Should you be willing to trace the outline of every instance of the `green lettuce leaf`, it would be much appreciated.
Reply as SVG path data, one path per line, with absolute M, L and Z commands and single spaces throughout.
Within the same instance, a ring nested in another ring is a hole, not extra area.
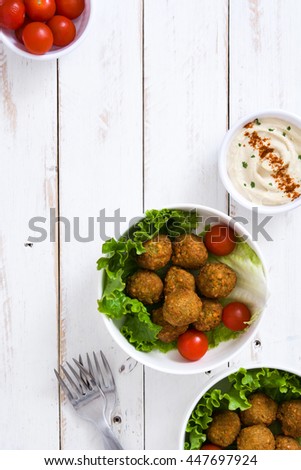
M 187 424 L 185 444 L 184 448 L 188 450 L 199 449 L 206 439 L 206 431 L 212 419 L 212 415 L 216 409 L 244 410 L 250 407 L 248 397 L 251 393 L 259 390 L 265 393 L 280 404 L 280 402 L 301 397 L 301 381 L 300 377 L 285 371 L 274 369 L 265 368 L 248 370 L 241 368 L 236 373 L 230 374 L 221 388 L 212 388 L 201 398 L 191 414 Z M 216 387 L 220 386 L 217 383 Z

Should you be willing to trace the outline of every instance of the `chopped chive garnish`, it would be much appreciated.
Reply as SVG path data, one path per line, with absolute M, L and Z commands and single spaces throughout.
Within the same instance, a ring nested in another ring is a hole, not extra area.
M 261 125 L 261 123 L 258 119 L 257 117 L 255 120 L 255 122 L 257 125 Z
M 298 155 L 298 159 L 300 159 L 301 161 L 301 155 Z
M 255 183 L 252 181 L 250 184 L 251 188 L 254 188 L 255 187 Z
M 269 183 L 270 186 L 272 186 L 272 183 Z
M 245 182 L 244 184 L 245 188 L 247 186 Z
M 253 156 L 252 154 L 250 158 L 255 158 L 255 157 L 254 153 Z
M 283 132 L 282 135 L 285 136 L 286 136 L 286 132 Z
M 242 162 L 242 164 L 243 168 L 247 168 L 248 166 L 247 162 L 243 161 L 245 162 Z
M 271 132 L 273 132 L 275 130 L 271 128 L 267 129 Z
M 238 143 L 238 145 L 240 148 L 242 144 L 240 143 Z
M 287 129 L 289 132 L 291 130 L 291 126 L 288 126 Z

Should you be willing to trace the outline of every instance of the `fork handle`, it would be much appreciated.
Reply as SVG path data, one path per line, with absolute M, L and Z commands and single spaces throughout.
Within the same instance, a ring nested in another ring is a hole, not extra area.
M 110 428 L 105 422 L 101 421 L 97 423 L 97 427 L 98 429 L 101 433 L 104 441 L 106 451 L 107 450 L 123 450 L 123 449 L 120 443 Z

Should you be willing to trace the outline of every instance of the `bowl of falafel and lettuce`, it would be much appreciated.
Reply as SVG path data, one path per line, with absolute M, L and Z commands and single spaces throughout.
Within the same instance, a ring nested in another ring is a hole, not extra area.
M 184 420 L 180 438 L 180 449 L 193 450 L 301 450 L 301 376 L 295 371 L 291 371 L 270 367 L 253 366 L 232 371 L 210 380 L 189 409 Z
M 244 227 L 222 212 L 203 206 L 189 204 L 176 207 L 149 210 L 118 239 L 110 238 L 102 245 L 102 255 L 97 262 L 97 268 L 100 272 L 101 289 L 98 308 L 112 337 L 126 352 L 138 361 L 155 369 L 176 374 L 192 374 L 210 370 L 226 362 L 251 340 L 255 334 L 264 313 L 268 297 L 267 273 L 261 252 Z

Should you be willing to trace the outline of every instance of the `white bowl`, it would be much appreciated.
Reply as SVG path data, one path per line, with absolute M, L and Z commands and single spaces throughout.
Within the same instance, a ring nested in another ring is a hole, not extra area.
M 176 349 L 163 353 L 157 350 L 146 353 L 135 349 L 120 332 L 116 323 L 104 314 L 102 314 L 105 324 L 112 337 L 116 342 L 127 354 L 143 364 L 157 370 L 168 373 L 185 375 L 202 373 L 215 368 L 228 361 L 244 347 L 250 343 L 257 331 L 263 315 L 264 307 L 263 310 L 256 320 L 240 335 L 236 338 L 228 341 L 220 343 L 217 347 L 210 349 L 200 360 L 193 362 L 188 361 L 183 358 Z M 180 204 L 172 206 L 163 206 L 169 208 L 174 208 L 187 211 L 195 209 L 198 215 L 202 215 L 204 218 L 215 217 L 222 223 L 233 225 L 233 220 L 227 215 L 217 210 L 204 206 L 193 204 Z M 252 249 L 256 252 L 262 263 L 266 282 L 264 300 L 265 307 L 269 296 L 268 289 L 268 276 L 265 262 L 262 254 L 257 244 L 251 240 L 251 236 L 244 227 L 236 222 L 235 229 L 238 235 L 246 237 L 246 240 Z M 199 227 L 204 229 L 204 224 Z M 138 223 L 136 218 L 135 223 Z M 102 271 L 100 273 L 102 278 Z M 100 298 L 102 293 L 100 291 Z
M 267 118 L 269 117 L 282 119 L 291 123 L 300 128 L 301 133 L 301 118 L 294 114 L 282 110 L 272 109 L 267 109 L 249 115 L 238 121 L 226 134 L 224 138 L 219 152 L 218 167 L 220 177 L 225 187 L 232 197 L 240 204 L 246 208 L 251 210 L 256 207 L 260 213 L 273 215 L 289 211 L 301 205 L 301 196 L 293 201 L 280 205 L 260 205 L 253 203 L 245 197 L 237 190 L 228 174 L 227 167 L 228 149 L 233 139 L 239 130 L 247 123 L 253 121 L 257 118 Z
M 80 45 L 87 35 L 90 27 L 94 10 L 94 6 L 93 4 L 95 0 L 85 0 L 85 9 L 81 15 L 73 21 L 76 28 L 76 37 L 70 44 L 64 47 L 58 47 L 54 46 L 50 51 L 42 55 L 33 54 L 27 51 L 25 47 L 15 36 L 15 31 L 4 29 L 0 29 L 0 38 L 7 47 L 17 54 L 27 59 L 32 59 L 38 61 L 44 61 L 57 59 L 71 52 Z
M 227 369 L 218 375 L 211 378 L 199 393 L 193 401 L 189 406 L 184 414 L 183 422 L 182 422 L 180 430 L 178 448 L 179 450 L 183 450 L 185 441 L 186 431 L 187 424 L 194 409 L 198 403 L 201 398 L 212 388 L 222 389 L 221 390 L 226 392 L 226 388 L 229 383 L 224 381 L 228 376 L 236 372 L 241 368 L 243 368 L 247 370 L 251 370 L 264 368 L 275 369 L 294 374 L 295 375 L 301 378 L 300 372 L 295 369 L 285 366 L 272 364 L 253 363 L 249 363 L 251 364 L 237 366 Z

